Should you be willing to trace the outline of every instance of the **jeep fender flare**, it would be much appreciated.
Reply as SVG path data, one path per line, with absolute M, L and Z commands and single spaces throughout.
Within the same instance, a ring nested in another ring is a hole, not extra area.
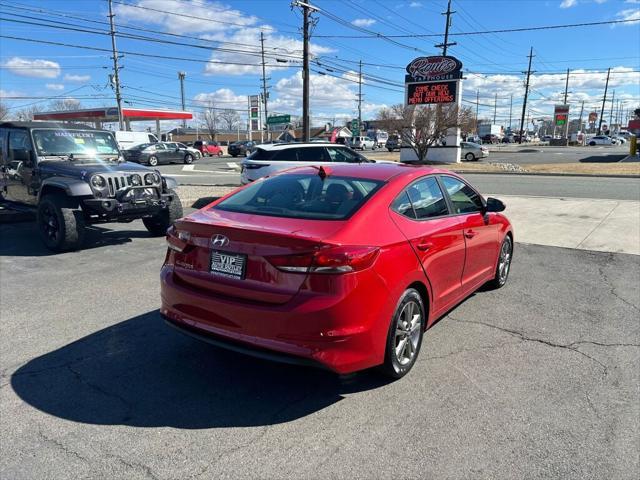
M 163 184 L 165 188 L 165 190 L 169 190 L 176 189 L 178 186 L 178 182 L 172 177 L 162 176 L 163 182 Z
M 38 193 L 38 203 L 44 194 L 46 194 L 48 190 L 62 190 L 67 196 L 72 197 L 93 196 L 89 183 L 75 179 L 62 177 L 51 177 L 44 180 L 42 183 Z

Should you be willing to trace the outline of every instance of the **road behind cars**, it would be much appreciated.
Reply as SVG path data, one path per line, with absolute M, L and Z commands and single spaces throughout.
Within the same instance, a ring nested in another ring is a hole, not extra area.
M 369 372 L 342 379 L 321 371 L 271 363 L 216 349 L 180 335 L 164 326 L 158 316 L 158 270 L 164 256 L 164 240 L 149 237 L 138 224 L 109 225 L 102 234 L 90 234 L 85 251 L 51 256 L 41 246 L 30 223 L 0 225 L 0 281 L 3 366 L 0 391 L 2 452 L 0 478 L 156 478 L 219 477 L 312 478 L 322 477 L 401 478 L 634 478 L 639 468 L 637 449 L 640 413 L 637 313 L 640 257 L 517 244 L 509 285 L 499 291 L 476 293 L 427 332 L 421 356 L 413 371 L 401 382 L 385 383 Z M 398 438 L 407 446 L 398 457 Z

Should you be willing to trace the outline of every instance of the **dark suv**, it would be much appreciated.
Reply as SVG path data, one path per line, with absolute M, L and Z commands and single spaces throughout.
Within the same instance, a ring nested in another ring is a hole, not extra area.
M 252 141 L 244 140 L 246 141 L 240 141 L 232 143 L 228 146 L 228 152 L 232 157 L 243 156 L 248 156 L 253 150 L 256 144 Z
M 38 229 L 46 246 L 56 252 L 81 248 L 86 224 L 113 222 L 128 222 L 141 218 L 149 233 L 159 236 L 164 235 L 168 227 L 183 214 L 181 203 L 173 188 L 178 185 L 174 179 L 161 176 L 158 171 L 137 164 L 124 162 L 112 133 L 87 127 L 45 122 L 0 122 L 0 196 L 8 201 L 36 209 Z

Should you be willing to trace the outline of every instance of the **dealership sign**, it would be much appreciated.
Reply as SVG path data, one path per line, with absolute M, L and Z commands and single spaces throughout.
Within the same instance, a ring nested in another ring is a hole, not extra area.
M 461 70 L 462 64 L 458 59 L 448 56 L 417 57 L 407 65 L 405 79 L 406 94 L 405 105 L 419 105 L 438 104 L 457 103 L 458 85 L 462 76 Z

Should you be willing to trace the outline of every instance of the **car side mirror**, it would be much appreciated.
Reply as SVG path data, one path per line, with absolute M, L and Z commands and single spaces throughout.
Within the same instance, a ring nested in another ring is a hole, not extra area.
M 486 199 L 486 211 L 489 212 L 501 212 L 505 210 L 506 209 L 506 205 L 500 200 L 495 198 L 490 197 Z

